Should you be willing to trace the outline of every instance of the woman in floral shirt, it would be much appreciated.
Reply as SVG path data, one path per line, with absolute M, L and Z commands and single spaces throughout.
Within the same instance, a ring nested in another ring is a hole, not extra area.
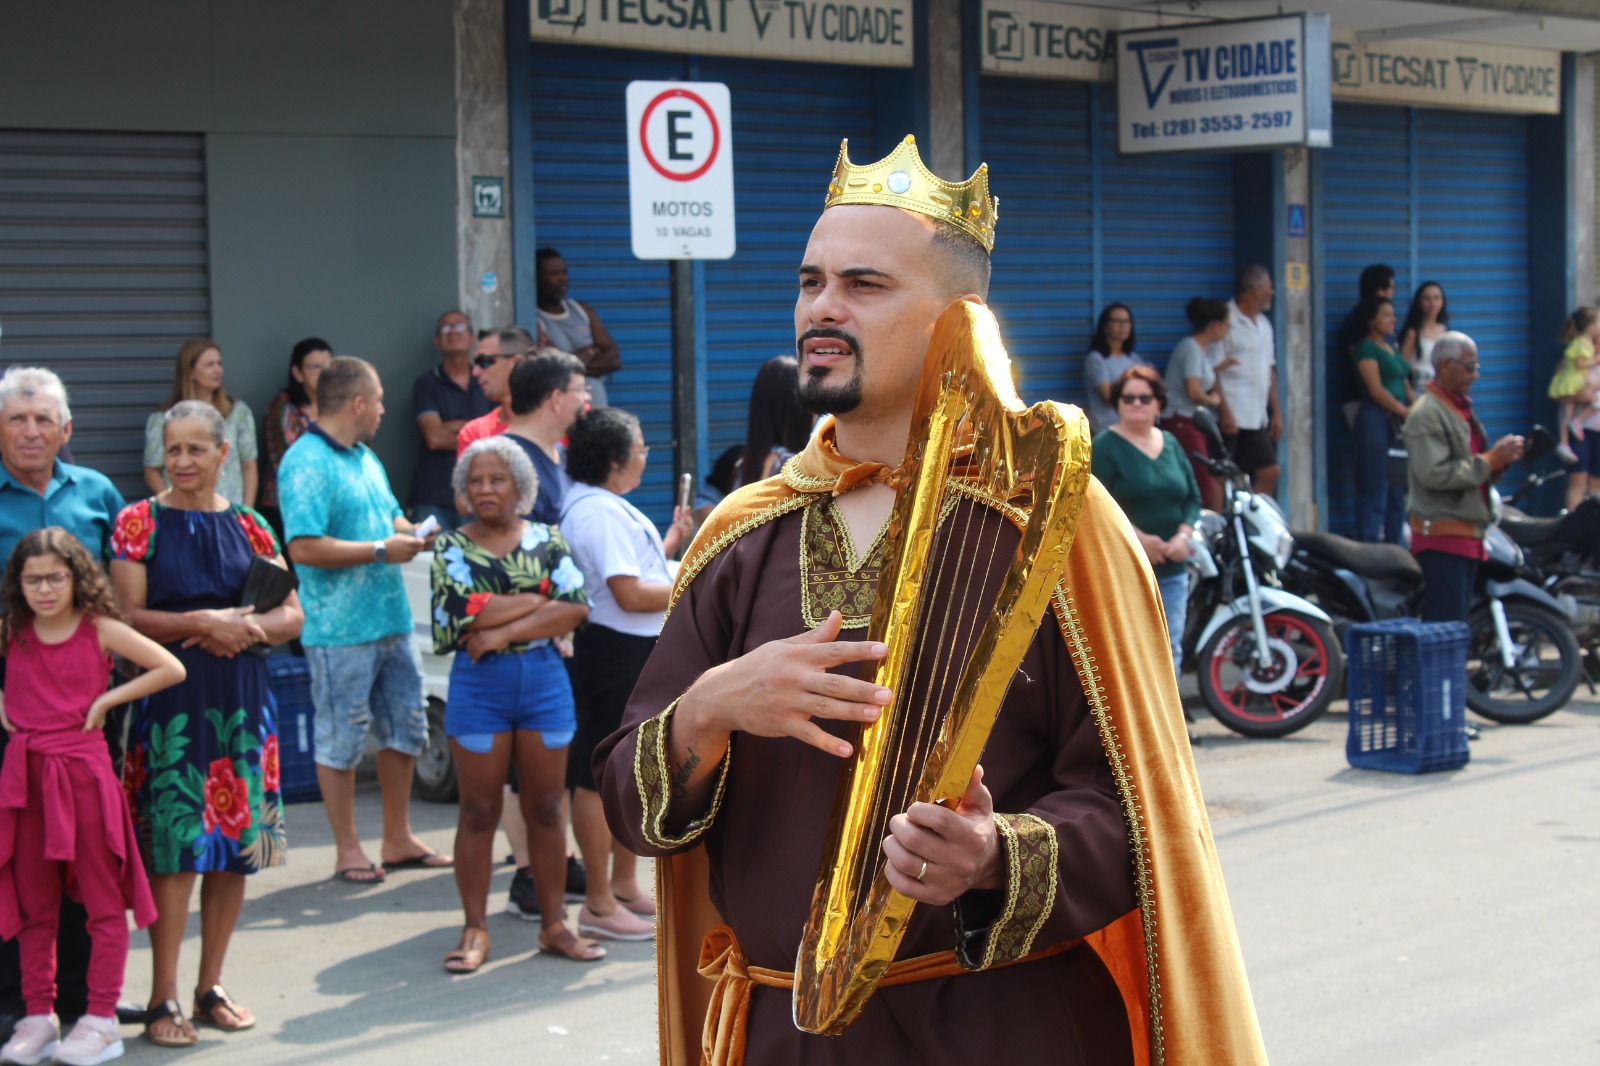
M 175 403 L 163 416 L 161 457 L 172 487 L 120 511 L 113 528 L 111 576 L 122 611 L 134 629 L 166 646 L 186 666 L 186 682 L 150 697 L 136 718 L 123 773 L 159 913 L 151 931 L 153 973 L 147 1036 L 162 1046 L 191 1046 L 197 1039 L 178 1002 L 177 966 L 196 880 L 202 881 L 199 979 L 192 1014 L 226 1031 L 254 1026 L 254 1015 L 220 986 L 225 953 L 245 898 L 245 876 L 285 862 L 286 839 L 279 785 L 278 739 L 265 659 L 247 650 L 260 643 L 283 643 L 299 635 L 303 618 L 297 595 L 265 614 L 239 608 L 249 569 L 257 555 L 284 566 L 276 540 L 264 520 L 250 508 L 228 502 L 217 489 L 228 448 L 223 417 L 205 400 Z
M 542 913 L 541 950 L 581 961 L 594 961 L 606 953 L 596 942 L 580 938 L 567 927 L 564 894 L 567 831 L 561 810 L 568 745 L 575 729 L 574 703 L 566 671 L 550 639 L 573 630 L 589 613 L 583 578 L 560 534 L 542 524 L 523 520 L 537 492 L 537 477 L 524 451 L 500 436 L 472 443 L 457 461 L 452 488 L 473 517 L 463 528 L 438 536 L 431 572 L 434 646 L 439 655 L 454 652 L 445 722 L 461 791 L 454 869 L 466 919 L 459 947 L 446 956 L 445 968 L 457 974 L 480 968 L 489 953 L 486 914 L 494 842 L 508 770 L 515 759 L 534 879 Z

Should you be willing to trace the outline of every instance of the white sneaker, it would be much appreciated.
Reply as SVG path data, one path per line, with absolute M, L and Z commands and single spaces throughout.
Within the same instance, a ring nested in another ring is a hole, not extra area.
M 0 1050 L 0 1063 L 12 1063 L 21 1066 L 31 1066 L 46 1061 L 56 1052 L 59 1039 L 59 1025 L 57 1017 L 53 1013 L 46 1015 L 30 1015 L 18 1022 L 9 1041 Z
M 67 1037 L 61 1041 L 56 1053 L 55 1061 L 70 1066 L 96 1066 L 121 1057 L 125 1051 L 118 1023 L 114 1017 L 103 1017 L 86 1014 L 80 1018 Z
M 1567 465 L 1574 465 L 1579 461 L 1578 457 L 1572 448 L 1566 444 L 1559 444 L 1555 450 L 1559 459 Z

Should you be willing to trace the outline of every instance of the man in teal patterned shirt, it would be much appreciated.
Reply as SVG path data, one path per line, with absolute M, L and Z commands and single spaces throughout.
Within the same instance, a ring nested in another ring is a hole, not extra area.
M 428 739 L 419 660 L 411 642 L 412 623 L 399 567 L 433 544 L 414 535 L 414 527 L 403 515 L 379 460 L 365 442 L 373 438 L 384 412 L 382 383 L 371 365 L 354 357 L 338 357 L 322 372 L 317 385 L 319 417 L 285 454 L 278 475 L 288 551 L 297 568 L 307 621 L 302 636 L 310 669 L 316 715 L 315 746 L 318 780 L 336 844 L 335 876 L 357 885 L 382 881 L 385 868 L 450 866 L 451 859 L 432 850 L 412 834 L 409 821 L 409 795 L 415 759 Z M 364 852 L 354 818 L 354 780 L 369 728 L 378 742 L 378 777 L 383 796 L 384 823 L 379 868 Z

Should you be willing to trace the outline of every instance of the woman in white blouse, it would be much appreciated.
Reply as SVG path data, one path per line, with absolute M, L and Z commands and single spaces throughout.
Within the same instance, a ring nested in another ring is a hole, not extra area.
M 569 755 L 568 784 L 574 791 L 572 810 L 574 831 L 588 872 L 586 900 L 579 916 L 579 931 L 585 935 L 622 940 L 643 940 L 653 936 L 654 903 L 636 878 L 637 858 L 614 842 L 607 826 L 591 763 L 595 746 L 619 727 L 627 700 L 650 654 L 668 607 L 673 577 L 667 560 L 686 542 L 693 529 L 689 515 L 679 508 L 665 539 L 639 510 L 623 498 L 641 482 L 649 451 L 635 417 L 617 408 L 598 408 L 581 418 L 570 432 L 566 460 L 573 483 L 563 500 L 560 528 L 585 579 L 592 603 L 588 621 L 575 635 L 574 668 L 578 726 Z

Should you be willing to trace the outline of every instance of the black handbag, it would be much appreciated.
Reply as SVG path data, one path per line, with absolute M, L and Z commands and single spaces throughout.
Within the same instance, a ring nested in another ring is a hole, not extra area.
M 239 606 L 252 608 L 257 613 L 265 613 L 282 605 L 298 585 L 298 577 L 294 572 L 279 566 L 265 556 L 253 555 L 247 574 Z M 270 644 L 258 643 L 245 650 L 253 654 L 264 656 L 270 653 Z

